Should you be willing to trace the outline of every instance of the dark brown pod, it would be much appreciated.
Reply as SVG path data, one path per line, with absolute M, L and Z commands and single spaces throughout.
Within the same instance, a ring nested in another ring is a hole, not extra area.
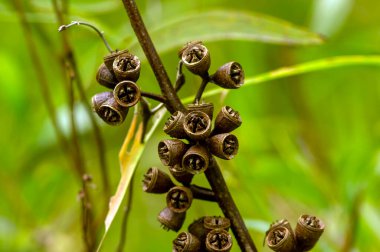
M 208 217 L 204 217 L 203 224 L 206 230 L 209 231 L 219 228 L 228 231 L 229 228 L 231 223 L 229 219 L 221 216 L 206 216 Z
M 188 149 L 187 145 L 180 140 L 176 139 L 171 139 L 169 140 L 164 140 L 159 142 L 158 147 L 158 151 L 159 157 L 162 163 L 166 166 L 171 166 L 176 164 L 181 163 L 183 155 L 187 150 Z
M 189 185 L 193 178 L 194 174 L 189 173 L 186 169 L 179 164 L 176 164 L 172 166 L 169 166 L 169 170 L 172 175 L 176 180 L 184 185 Z
M 216 84 L 221 87 L 228 89 L 236 89 L 240 87 L 241 87 L 244 82 L 244 72 L 241 65 L 239 63 L 235 62 L 230 62 L 225 64 L 218 69 L 215 74 L 210 77 L 212 82 Z
M 141 63 L 138 57 L 128 52 L 125 53 L 121 54 L 116 57 L 113 62 L 113 71 L 117 79 L 117 80 L 121 81 L 128 80 L 135 82 L 139 79 Z
M 240 116 L 239 113 L 228 106 L 224 106 L 221 110 L 216 117 L 214 129 L 212 133 L 215 134 L 223 133 L 227 133 L 231 132 L 237 128 L 242 124 L 242 121 Z
M 117 57 L 122 54 L 128 53 L 129 51 L 125 49 L 125 50 L 118 51 L 112 52 L 104 57 L 104 62 L 107 68 L 112 72 L 113 72 L 113 63 L 116 57 Z
M 113 73 L 106 67 L 104 63 L 102 63 L 99 68 L 97 72 L 96 79 L 99 84 L 108 88 L 109 88 L 113 89 L 116 85 L 118 82 L 115 77 Z
M 168 208 L 169 208 L 174 212 L 180 213 L 181 212 L 185 212 L 191 205 L 193 198 L 192 192 L 189 188 L 182 186 L 175 186 L 170 189 L 166 196 L 166 201 Z
M 206 250 L 210 252 L 227 252 L 231 250 L 232 246 L 232 238 L 231 236 L 226 230 L 222 229 L 214 229 L 209 232 L 206 237 Z
M 303 215 L 298 219 L 297 225 L 295 229 L 295 235 L 297 243 L 297 250 L 302 251 L 308 251 L 312 249 L 315 245 L 324 231 L 325 227 L 324 223 L 321 220 L 314 216 L 308 215 Z
M 204 76 L 208 76 L 208 72 L 211 62 L 211 60 L 209 52 L 207 48 L 200 42 L 198 43 L 190 43 L 187 45 L 185 50 L 183 50 L 182 55 L 182 62 L 183 60 L 185 66 L 193 73 L 197 75 Z
M 166 122 L 164 128 L 164 132 L 173 138 L 184 139 L 187 135 L 184 130 L 183 125 L 185 117 L 185 116 L 181 111 L 177 111 L 170 116 Z
M 205 239 L 207 232 L 208 232 L 204 226 L 204 218 L 206 217 L 202 217 L 194 221 L 189 225 L 188 230 L 189 232 L 195 236 L 200 240 L 202 241 Z
M 129 107 L 133 106 L 140 100 L 141 96 L 140 88 L 133 82 L 131 81 L 120 81 L 115 87 L 113 91 L 114 96 L 116 101 L 122 106 L 125 107 Z
M 178 213 L 173 211 L 167 207 L 166 206 L 159 214 L 157 218 L 158 220 L 162 225 L 164 229 L 168 230 L 172 230 L 178 232 L 181 228 L 184 222 L 186 215 L 186 211 Z
M 173 252 L 198 252 L 200 249 L 200 243 L 199 239 L 190 233 L 188 232 L 180 232 L 175 240 L 173 240 Z
M 271 228 L 267 234 L 266 238 L 266 242 L 269 248 L 277 252 L 291 252 L 296 251 L 295 248 L 295 241 L 291 230 L 284 226 L 274 226 L 276 227 L 271 227 Z
M 184 156 L 182 160 L 182 167 L 184 167 L 189 173 L 193 174 L 197 174 L 203 172 L 208 168 L 209 164 L 210 154 L 206 147 L 205 147 L 201 145 L 192 145 L 188 150 L 184 155 Z
M 205 113 L 209 116 L 210 120 L 212 120 L 213 116 L 214 107 L 212 103 L 199 103 L 195 104 L 190 104 L 187 106 L 187 110 L 190 112 L 195 111 L 201 111 Z
M 92 98 L 92 104 L 93 110 L 97 113 L 100 118 L 108 124 L 113 125 L 118 125 L 122 123 L 125 119 L 128 112 L 128 108 L 124 108 L 119 105 L 114 98 L 112 94 L 112 92 L 105 92 L 94 95 Z
M 148 169 L 148 171 L 144 174 L 143 185 L 143 189 L 145 192 L 152 193 L 164 193 L 168 192 L 171 188 L 175 186 L 171 179 L 170 179 L 169 175 L 155 167 L 152 167 Z
M 211 122 L 210 118 L 206 113 L 199 111 L 194 111 L 187 114 L 184 120 L 183 127 L 185 132 L 190 139 L 197 141 L 203 140 L 207 138 L 210 134 L 211 132 Z
M 237 154 L 239 146 L 238 140 L 236 136 L 232 134 L 228 133 L 223 133 L 225 134 L 221 134 L 215 135 L 208 139 L 207 141 L 210 152 L 214 155 L 222 159 L 229 160 L 231 159 Z

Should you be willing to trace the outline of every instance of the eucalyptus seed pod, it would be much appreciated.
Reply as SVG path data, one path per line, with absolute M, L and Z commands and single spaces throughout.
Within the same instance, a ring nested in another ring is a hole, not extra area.
M 217 217 L 218 216 L 205 216 L 203 220 L 203 224 L 205 228 L 207 231 L 208 232 L 214 229 L 225 229 L 227 232 L 231 224 L 229 219 L 221 216 Z
M 126 107 L 131 107 L 133 106 L 140 100 L 141 96 L 140 88 L 133 82 L 131 81 L 120 81 L 115 87 L 113 91 L 113 92 L 115 99 L 121 106 Z
M 240 116 L 239 113 L 228 106 L 224 106 L 221 110 L 216 117 L 215 122 L 214 130 L 213 130 L 212 134 L 227 133 L 231 132 L 237 128 L 242 124 L 242 121 Z
M 180 232 L 175 240 L 173 240 L 173 252 L 196 252 L 200 251 L 200 243 L 199 239 L 190 233 L 188 232 Z
M 164 128 L 164 132 L 170 136 L 174 138 L 183 139 L 187 136 L 183 127 L 185 116 L 181 111 L 177 111 L 171 115 L 166 122 Z
M 182 160 L 182 167 L 184 167 L 189 173 L 196 174 L 203 172 L 208 168 L 211 156 L 207 148 L 202 145 L 195 145 L 191 146 L 185 154 Z
M 268 247 L 274 251 L 279 252 L 290 252 L 297 251 L 295 245 L 295 241 L 291 230 L 290 230 L 285 226 L 275 226 L 270 229 L 267 233 L 266 240 Z
M 231 236 L 226 230 L 222 229 L 213 229 L 207 234 L 206 239 L 206 250 L 210 252 L 227 252 L 231 250 L 232 246 L 232 238 Z
M 197 111 L 201 111 L 205 113 L 209 116 L 210 120 L 212 120 L 213 116 L 214 107 L 212 103 L 199 103 L 195 104 L 190 104 L 187 106 L 187 110 L 190 112 Z
M 184 222 L 186 215 L 186 211 L 182 212 L 175 212 L 170 209 L 166 206 L 159 214 L 157 218 L 158 220 L 162 225 L 164 229 L 168 230 L 172 230 L 176 232 L 178 232 L 181 228 Z
M 139 79 L 141 63 L 138 57 L 128 52 L 125 53 L 121 54 L 116 57 L 113 62 L 113 71 L 118 81 L 129 80 L 135 82 Z
M 223 88 L 230 89 L 236 89 L 240 87 L 241 87 L 244 82 L 244 72 L 240 64 L 236 62 L 230 62 L 225 64 L 218 69 L 215 74 L 210 77 L 212 82 Z
M 180 163 L 184 154 L 187 150 L 188 149 L 187 145 L 180 140 L 176 139 L 172 139 L 168 140 L 164 140 L 159 142 L 158 147 L 158 151 L 159 157 L 162 163 L 166 166 L 171 166 Z
M 308 215 L 303 215 L 298 219 L 297 225 L 295 229 L 295 235 L 297 242 L 297 250 L 302 251 L 307 251 L 311 250 L 319 239 L 323 232 L 325 228 L 324 224 L 321 220 L 314 216 Z
M 172 175 L 176 180 L 184 185 L 189 185 L 194 175 L 194 174 L 189 173 L 186 169 L 179 164 L 176 164 L 172 166 L 169 166 L 169 170 Z
M 97 72 L 96 79 L 99 84 L 108 88 L 109 88 L 113 89 L 116 85 L 118 82 L 115 77 L 113 73 L 108 69 L 104 63 L 102 63 L 99 68 Z
M 183 186 L 176 186 L 172 188 L 171 188 L 167 194 L 166 197 L 166 201 L 168 208 L 177 213 L 184 212 L 190 207 L 193 199 L 192 191 L 188 188 Z
M 175 186 L 171 179 L 170 179 L 169 175 L 155 167 L 152 167 L 148 169 L 148 171 L 144 174 L 143 185 L 143 189 L 145 192 L 152 193 L 164 193 L 168 192 L 171 188 Z
M 192 222 L 188 227 L 188 231 L 195 236 L 201 241 L 204 241 L 208 231 L 206 229 L 204 226 L 204 218 L 206 217 L 202 217 Z
M 185 66 L 193 73 L 197 75 L 204 76 L 208 76 L 208 72 L 211 62 L 211 60 L 210 55 L 208 49 L 200 42 L 196 42 L 198 43 L 190 43 L 186 45 L 186 49 L 182 51 L 182 62 L 183 60 Z
M 212 136 L 211 138 L 207 139 L 207 142 L 210 152 L 214 155 L 222 159 L 229 160 L 231 159 L 237 154 L 239 146 L 238 140 L 236 136 L 232 134 L 228 133 L 223 133 L 225 134 L 220 134 Z
M 112 92 L 105 92 L 94 95 L 92 98 L 92 108 L 105 123 L 112 125 L 118 125 L 122 123 L 125 119 L 128 112 L 128 108 L 124 108 L 119 105 L 114 98 L 112 94 Z
M 117 57 L 122 54 L 128 53 L 129 51 L 125 49 L 126 50 L 116 51 L 112 52 L 104 57 L 103 59 L 106 66 L 112 73 L 113 71 L 113 63 L 116 57 Z
M 185 132 L 190 139 L 197 141 L 203 140 L 207 138 L 210 134 L 211 132 L 211 121 L 209 116 L 205 113 L 201 111 L 194 111 L 187 114 L 184 120 L 183 127 Z

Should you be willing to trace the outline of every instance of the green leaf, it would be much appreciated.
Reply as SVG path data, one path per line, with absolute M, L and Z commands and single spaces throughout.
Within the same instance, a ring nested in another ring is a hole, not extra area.
M 160 27 L 151 29 L 150 33 L 153 41 L 159 41 L 157 48 L 160 52 L 169 50 L 175 48 L 193 40 L 213 41 L 222 40 L 237 40 L 256 41 L 268 43 L 291 45 L 307 45 L 320 44 L 324 41 L 321 36 L 294 25 L 286 21 L 262 14 L 245 12 L 228 10 L 222 11 L 211 11 L 185 16 L 167 23 Z M 135 51 L 138 47 L 137 41 L 133 41 L 131 51 Z

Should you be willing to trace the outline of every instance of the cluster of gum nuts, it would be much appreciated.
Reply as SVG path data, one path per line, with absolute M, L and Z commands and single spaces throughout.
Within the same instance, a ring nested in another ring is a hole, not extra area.
M 285 219 L 276 222 L 271 224 L 270 228 L 267 232 L 265 241 L 270 249 L 277 252 L 299 252 L 310 251 L 315 245 L 324 231 L 325 227 L 324 223 L 321 220 L 314 216 L 304 214 L 299 217 L 296 227 L 294 232 L 289 222 Z

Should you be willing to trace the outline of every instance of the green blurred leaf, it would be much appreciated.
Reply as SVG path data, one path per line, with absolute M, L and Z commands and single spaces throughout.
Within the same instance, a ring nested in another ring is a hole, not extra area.
M 169 50 L 175 48 L 193 40 L 213 41 L 231 39 L 237 40 L 256 41 L 268 43 L 291 45 L 308 45 L 321 44 L 323 40 L 320 35 L 313 33 L 283 20 L 261 14 L 228 10 L 223 10 L 219 11 L 210 11 L 182 17 L 167 23 L 160 27 L 152 29 L 150 33 L 153 41 L 158 41 L 157 48 L 160 52 Z M 136 51 L 138 47 L 136 39 L 132 44 L 131 51 Z M 201 21 L 202 25 L 198 25 Z

